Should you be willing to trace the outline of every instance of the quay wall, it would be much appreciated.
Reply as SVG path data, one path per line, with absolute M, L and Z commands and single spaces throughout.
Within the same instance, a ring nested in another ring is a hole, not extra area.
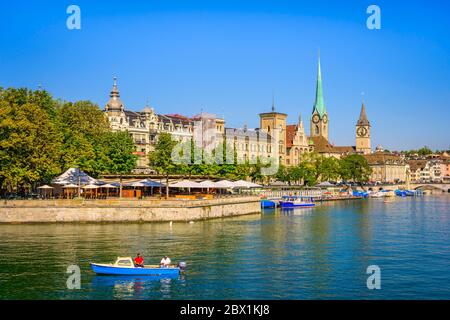
M 260 198 L 255 196 L 223 198 L 207 200 L 127 200 L 123 199 L 91 200 L 80 199 L 66 200 L 9 200 L 0 202 L 0 223 L 54 223 L 77 222 L 91 223 L 96 222 L 144 222 L 193 221 L 260 213 Z

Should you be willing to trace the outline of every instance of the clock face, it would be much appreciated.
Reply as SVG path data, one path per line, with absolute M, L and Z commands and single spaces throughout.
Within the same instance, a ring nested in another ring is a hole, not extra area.
M 367 135 L 367 129 L 364 127 L 359 127 L 357 130 L 357 135 L 361 137 L 363 137 Z
M 317 124 L 320 120 L 319 116 L 316 114 L 315 114 L 312 119 L 313 123 Z
M 323 117 L 323 121 L 326 125 L 327 121 L 328 123 L 328 119 L 327 115 L 324 115 Z

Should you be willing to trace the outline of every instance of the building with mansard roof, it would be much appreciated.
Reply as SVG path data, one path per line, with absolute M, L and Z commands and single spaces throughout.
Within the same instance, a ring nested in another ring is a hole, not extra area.
M 329 157 L 341 158 L 351 154 L 371 155 L 371 125 L 366 112 L 366 105 L 362 103 L 359 116 L 355 126 L 355 146 L 337 146 L 329 141 L 329 127 L 330 121 L 323 93 L 320 56 L 318 60 L 315 100 L 309 122 L 309 136 L 306 131 L 300 115 L 296 124 L 287 124 L 287 114 L 275 110 L 275 104 L 273 100 L 271 111 L 259 113 L 260 127 L 255 129 L 226 127 L 224 119 L 217 118 L 213 115 L 204 116 L 204 113 L 191 117 L 178 114 L 159 114 L 151 107 L 147 105 L 141 112 L 127 110 L 120 98 L 116 77 L 109 98 L 104 110 L 113 130 L 127 130 L 133 138 L 136 146 L 136 153 L 139 157 L 138 168 L 148 168 L 148 154 L 153 150 L 158 134 L 163 132 L 170 133 L 175 141 L 201 141 L 201 147 L 215 148 L 226 140 L 227 145 L 233 144 L 238 160 L 256 162 L 258 158 L 277 160 L 281 165 L 294 166 L 299 164 L 304 154 L 314 152 Z M 372 166 L 380 166 L 379 156 L 373 158 L 367 157 Z M 396 177 L 403 178 L 404 168 L 396 170 Z M 388 159 L 389 164 L 396 165 L 404 165 L 403 162 Z M 392 175 L 380 173 L 383 177 Z M 203 134 L 208 131 L 208 136 Z M 196 129 L 199 125 L 201 130 Z

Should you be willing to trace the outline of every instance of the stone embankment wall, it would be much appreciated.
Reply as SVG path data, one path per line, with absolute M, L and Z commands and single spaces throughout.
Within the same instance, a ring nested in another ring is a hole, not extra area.
M 75 199 L 71 200 L 9 200 L 0 202 L 0 223 L 44 223 L 67 222 L 153 222 L 176 221 L 189 221 L 210 219 L 258 213 L 260 212 L 260 202 L 259 197 L 251 196 L 203 200 L 128 200 L 124 199 L 92 200 Z

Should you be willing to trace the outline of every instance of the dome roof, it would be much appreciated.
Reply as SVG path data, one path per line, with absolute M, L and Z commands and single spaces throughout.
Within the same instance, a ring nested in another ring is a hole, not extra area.
M 114 82 L 112 90 L 110 93 L 110 98 L 105 107 L 106 112 L 107 111 L 123 111 L 124 107 L 122 102 L 120 98 L 120 96 L 117 85 L 117 79 L 118 78 L 114 77 Z

